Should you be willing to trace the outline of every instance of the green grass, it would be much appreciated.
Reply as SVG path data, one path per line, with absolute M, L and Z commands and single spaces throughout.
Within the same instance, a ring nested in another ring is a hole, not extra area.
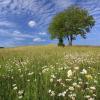
M 50 45 L 48 46 L 32 46 L 26 47 L 10 48 L 0 49 L 0 100 L 50 100 L 100 100 L 100 47 L 85 47 L 81 46 L 67 47 L 62 48 L 55 46 Z

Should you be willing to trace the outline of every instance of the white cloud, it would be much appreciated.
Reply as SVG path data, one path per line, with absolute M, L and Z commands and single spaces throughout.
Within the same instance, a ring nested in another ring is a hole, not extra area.
M 74 3 L 70 0 L 60 0 L 62 1 L 58 0 L 54 0 L 51 2 L 54 2 L 57 7 L 58 5 L 58 8 L 65 8 Z
M 33 42 L 44 42 L 45 40 L 46 39 L 42 39 L 38 37 L 39 38 L 35 38 L 34 37 Z
M 0 47 L 15 47 L 16 46 L 14 41 L 9 39 L 8 40 L 0 41 Z
M 0 0 L 0 6 L 6 5 L 10 3 L 12 1 L 10 0 Z
M 19 32 L 21 31 L 15 30 L 17 31 L 5 30 L 7 29 L 3 30 L 5 29 L 0 29 L 0 37 L 7 38 L 5 37 L 9 38 L 8 37 L 13 39 L 20 40 L 24 40 L 26 38 L 32 38 L 33 40 L 34 36 L 29 34 L 23 33 Z
M 0 14 L 1 16 L 3 12 L 10 13 L 8 12 L 20 14 L 23 13 L 21 12 L 25 13 L 27 12 L 28 14 L 28 12 L 32 14 L 34 18 L 35 15 L 35 17 L 39 17 L 39 19 L 38 23 L 39 27 L 42 27 L 43 24 L 46 24 L 47 25 L 50 21 L 53 15 L 61 10 L 65 9 L 70 5 L 75 3 L 76 2 L 76 4 L 83 5 L 85 9 L 86 8 L 89 8 L 90 12 L 91 10 L 91 15 L 92 13 L 95 14 L 99 14 L 100 12 L 99 5 L 100 7 L 100 2 L 97 2 L 100 0 L 87 0 L 85 3 L 84 0 L 77 1 L 78 0 L 50 0 L 49 2 L 45 0 L 0 0 Z M 37 23 L 34 21 L 29 21 L 28 25 L 32 28 L 35 26 L 36 26 Z
M 5 21 L 1 20 L 0 21 L 0 27 L 10 27 L 8 28 L 13 27 L 17 26 L 13 23 L 5 20 L 3 20 Z
M 23 38 L 16 37 L 15 39 L 14 37 L 14 40 L 21 41 L 26 40 Z
M 32 20 L 28 22 L 28 24 L 32 29 L 35 25 L 36 27 L 36 22 Z
M 21 32 L 17 30 L 15 31 L 11 34 L 13 37 L 20 38 L 33 38 L 33 35 L 21 33 Z
M 31 40 L 35 37 L 34 36 L 30 34 L 26 34 L 22 33 L 21 32 L 17 30 L 15 31 L 6 29 L 4 30 L 5 29 L 0 29 L 0 46 L 3 47 L 14 47 L 21 44 L 23 42 L 24 44 L 24 40 L 28 39 L 32 39 Z
M 37 34 L 42 35 L 46 35 L 48 33 L 44 32 L 40 32 Z

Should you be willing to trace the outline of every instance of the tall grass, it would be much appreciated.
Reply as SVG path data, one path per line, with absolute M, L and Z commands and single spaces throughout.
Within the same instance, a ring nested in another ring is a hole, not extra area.
M 24 47 L 5 49 L 0 49 L 0 100 L 50 100 L 100 100 L 100 48 L 98 47 L 66 47 L 62 48 L 54 46 L 36 46 L 32 47 Z

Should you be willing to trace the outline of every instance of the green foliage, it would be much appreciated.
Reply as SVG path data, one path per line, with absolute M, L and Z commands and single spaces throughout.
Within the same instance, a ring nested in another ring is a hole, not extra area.
M 94 20 L 93 16 L 89 15 L 88 11 L 79 7 L 73 5 L 71 6 L 67 9 L 62 12 L 61 12 L 55 16 L 50 24 L 50 25 L 48 29 L 52 39 L 57 38 L 57 39 L 61 38 L 65 38 L 65 37 L 67 38 L 70 45 L 71 45 L 73 40 L 76 39 L 77 35 L 80 35 L 81 37 L 86 38 L 86 35 L 95 24 L 95 20 Z
M 73 35 L 75 36 L 80 35 L 84 37 L 86 33 L 90 31 L 90 29 L 94 26 L 95 22 L 94 18 L 92 17 L 94 16 L 89 15 L 88 11 L 84 9 L 74 6 L 69 7 L 67 10 L 63 11 L 66 13 L 66 17 L 65 26 L 67 32 L 65 33 L 68 35 L 72 34 Z
M 49 30 L 48 28 L 50 35 L 51 33 L 51 37 L 52 39 L 56 38 L 60 38 L 65 36 L 64 32 L 65 32 L 64 26 L 65 28 L 65 23 L 64 23 L 66 19 L 65 13 L 62 12 L 58 14 L 52 19 L 54 20 L 50 23 Z

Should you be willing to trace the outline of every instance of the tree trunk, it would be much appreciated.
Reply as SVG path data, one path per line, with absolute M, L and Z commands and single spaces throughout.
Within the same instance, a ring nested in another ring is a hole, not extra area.
M 67 45 L 72 46 L 72 41 L 69 41 L 69 44 Z
M 73 38 L 71 34 L 68 38 L 68 45 L 71 46 L 72 46 L 72 42 Z
M 58 46 L 64 46 L 63 40 L 64 39 L 60 37 L 59 40 Z

